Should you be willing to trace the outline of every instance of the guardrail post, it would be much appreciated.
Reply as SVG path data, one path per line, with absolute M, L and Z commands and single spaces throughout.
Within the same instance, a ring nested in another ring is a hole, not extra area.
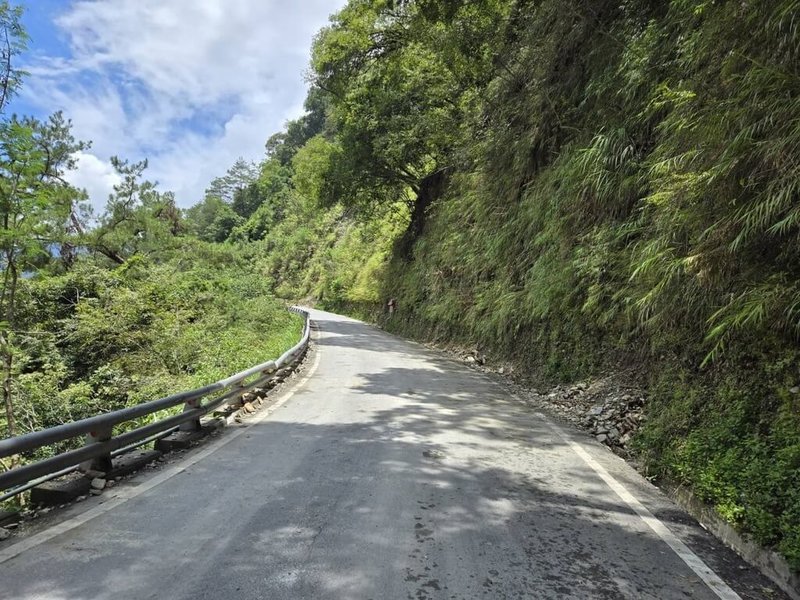
M 244 396 L 247 392 L 247 391 L 250 386 L 246 384 L 244 380 L 243 380 L 237 384 L 240 391 L 238 395 L 235 398 L 236 406 L 243 407 L 245 403 Z
M 93 470 L 91 471 L 109 472 L 112 467 L 112 461 L 110 452 L 84 462 L 80 466 L 83 471 Z M 112 433 L 112 429 L 109 428 L 90 432 L 85 436 L 85 445 L 88 446 L 107 441 L 111 439 Z
M 197 419 L 193 419 L 180 425 L 180 431 L 198 431 L 202 429 L 199 416 Z M 200 397 L 186 402 L 184 406 L 183 412 L 194 410 L 200 407 Z

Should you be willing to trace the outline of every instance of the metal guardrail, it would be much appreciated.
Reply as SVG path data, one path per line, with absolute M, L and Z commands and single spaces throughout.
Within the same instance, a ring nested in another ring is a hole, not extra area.
M 89 462 L 110 464 L 112 454 L 118 454 L 121 449 L 129 449 L 148 442 L 153 436 L 178 429 L 190 431 L 200 429 L 200 418 L 225 403 L 233 401 L 248 392 L 263 385 L 274 377 L 274 373 L 287 364 L 307 348 L 310 332 L 310 322 L 308 312 L 293 306 L 289 310 L 306 318 L 301 340 L 277 359 L 268 361 L 216 382 L 194 390 L 181 392 L 137 405 L 15 437 L 0 440 L 0 458 L 16 455 L 81 436 L 86 436 L 84 447 L 63 452 L 52 457 L 11 469 L 0 474 L 0 491 L 20 486 L 2 496 L 8 497 L 29 488 L 24 485 L 38 478 L 63 472 Z M 185 405 L 183 412 L 114 436 L 113 427 L 181 404 Z M 203 399 L 218 392 L 222 394 L 204 403 Z M 255 376 L 259 376 L 246 384 L 245 380 Z

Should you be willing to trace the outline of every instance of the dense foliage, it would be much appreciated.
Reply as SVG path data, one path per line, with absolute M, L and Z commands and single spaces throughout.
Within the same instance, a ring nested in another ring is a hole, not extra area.
M 268 285 L 235 253 L 199 242 L 189 243 L 156 261 L 138 254 L 116 269 L 83 260 L 65 273 L 30 278 L 22 284 L 18 326 L 25 330 L 17 333 L 15 393 L 17 425 L 24 432 L 155 399 L 176 391 L 199 387 L 278 355 L 297 341 L 301 324 L 272 297 Z
M 689 485 L 729 520 L 800 567 L 800 286 L 800 126 L 798 0 L 734 2 L 703 0 L 554 1 L 548 0 L 411 1 L 351 0 L 315 40 L 307 114 L 268 141 L 268 155 L 252 188 L 262 199 L 248 215 L 229 202 L 229 242 L 252 243 L 259 266 L 285 297 L 311 296 L 327 306 L 378 318 L 387 299 L 396 297 L 400 312 L 385 326 L 405 334 L 476 344 L 513 360 L 534 380 L 570 380 L 624 368 L 649 389 L 648 419 L 636 442 L 649 473 Z
M 800 569 L 800 47 L 800 1 L 628 0 L 351 0 L 315 38 L 305 114 L 268 139 L 265 159 L 257 166 L 240 161 L 211 184 L 204 199 L 182 215 L 172 198 L 140 180 L 144 164 L 115 163 L 124 179 L 97 228 L 81 228 L 80 199 L 55 186 L 61 212 L 42 214 L 48 238 L 81 251 L 53 253 L 47 243 L 21 268 L 37 275 L 20 282 L 21 307 L 12 327 L 33 332 L 13 343 L 14 367 L 25 427 L 51 423 L 36 380 L 65 406 L 88 406 L 113 389 L 109 407 L 162 392 L 170 380 L 184 385 L 217 374 L 240 355 L 234 341 L 252 327 L 286 332 L 268 292 L 382 320 L 386 327 L 407 335 L 480 345 L 534 380 L 567 381 L 625 369 L 648 389 L 647 420 L 635 443 L 649 473 L 685 484 L 756 541 L 775 548 Z M 381 311 L 391 297 L 400 310 L 387 322 Z M 43 129 L 18 123 L 28 138 L 42 139 Z M 219 339 L 230 340 L 230 351 L 207 352 Z M 56 137 L 74 146 L 64 123 Z
M 178 391 L 200 387 L 281 354 L 298 340 L 303 323 L 273 296 L 270 282 L 261 275 L 247 251 L 210 243 L 189 231 L 198 224 L 177 208 L 174 197 L 143 178 L 147 161 L 132 163 L 116 157 L 111 160 L 120 180 L 101 215 L 92 215 L 84 192 L 71 186 L 64 175 L 75 166 L 75 153 L 88 145 L 73 139 L 70 122 L 58 113 L 45 121 L 15 116 L 0 118 L 0 373 L 4 410 L 0 420 L 2 435 L 13 436 L 146 401 Z M 0 114 L 22 81 L 22 74 L 14 69 L 16 55 L 24 50 L 25 34 L 19 22 L 21 10 L 0 1 L 0 106 Z M 213 181 L 210 188 L 240 209 L 237 203 L 258 169 L 241 161 L 224 177 Z M 0 468 L 9 469 L 32 455 L 0 460 Z M 50 455 L 53 447 L 36 451 L 41 456 Z

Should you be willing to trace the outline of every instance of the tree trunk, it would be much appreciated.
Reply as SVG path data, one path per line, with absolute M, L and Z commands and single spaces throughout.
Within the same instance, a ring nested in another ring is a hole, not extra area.
M 13 357 L 5 339 L 3 341 L 3 395 L 7 426 L 7 436 L 12 438 L 15 434 L 15 423 L 13 405 L 13 391 L 11 381 L 11 377 L 13 362 Z
M 16 433 L 16 428 L 13 401 L 12 370 L 13 364 L 13 356 L 10 348 L 8 334 L 3 334 L 0 338 L 0 344 L 2 344 L 3 376 L 2 390 L 6 421 L 6 429 L 7 437 L 14 437 Z M 19 461 L 19 457 L 13 454 L 10 458 L 11 468 L 17 467 Z
M 14 437 L 16 430 L 13 401 L 13 353 L 11 345 L 11 329 L 15 314 L 15 300 L 18 280 L 18 276 L 15 264 L 11 261 L 7 268 L 10 275 L 10 282 L 7 290 L 5 318 L 8 330 L 0 336 L 0 344 L 2 344 L 3 376 L 2 389 L 6 417 L 7 433 L 8 437 Z M 15 454 L 11 459 L 11 468 L 17 466 L 19 459 Z
M 450 171 L 449 167 L 437 171 L 423 178 L 419 185 L 419 189 L 408 227 L 398 241 L 397 254 L 407 261 L 412 260 L 412 251 L 414 243 L 423 234 L 427 214 L 430 207 L 444 192 Z

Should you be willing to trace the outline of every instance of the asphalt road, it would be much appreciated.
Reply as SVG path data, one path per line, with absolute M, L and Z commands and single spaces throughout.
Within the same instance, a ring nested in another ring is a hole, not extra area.
M 626 464 L 586 435 L 562 426 L 525 406 L 488 378 L 442 356 L 353 320 L 313 311 L 318 330 L 305 375 L 270 414 L 264 414 L 155 472 L 146 472 L 61 514 L 37 535 L 0 544 L 0 597 L 16 599 L 158 598 L 163 599 L 407 599 L 512 598 L 651 599 L 783 598 L 764 589 L 770 584 L 723 547 Z

